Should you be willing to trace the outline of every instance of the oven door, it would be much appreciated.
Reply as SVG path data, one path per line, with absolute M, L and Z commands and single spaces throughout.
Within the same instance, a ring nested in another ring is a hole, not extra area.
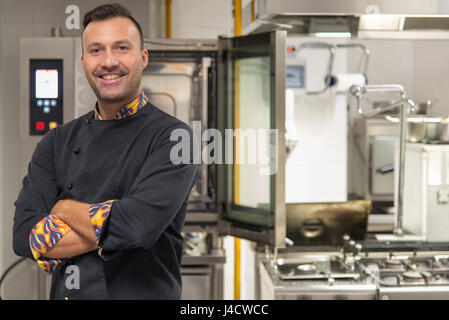
M 284 246 L 286 230 L 285 205 L 285 138 L 285 80 L 286 68 L 285 64 L 286 38 L 285 30 L 232 38 L 218 38 L 218 105 L 219 127 L 223 143 L 223 163 L 219 166 L 218 177 L 220 213 L 219 228 L 220 233 L 235 236 L 262 243 L 280 247 Z

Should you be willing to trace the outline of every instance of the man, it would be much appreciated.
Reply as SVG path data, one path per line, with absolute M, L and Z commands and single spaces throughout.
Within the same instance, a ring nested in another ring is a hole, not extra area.
M 14 221 L 13 246 L 16 254 L 35 259 L 41 268 L 53 274 L 51 299 L 179 299 L 181 295 L 181 283 L 180 264 L 183 242 L 181 231 L 185 219 L 188 198 L 196 173 L 195 165 L 175 162 L 170 159 L 170 149 L 179 142 L 170 140 L 171 131 L 178 129 L 187 130 L 192 138 L 190 127 L 150 104 L 141 87 L 141 75 L 148 62 L 148 53 L 143 47 L 142 29 L 127 9 L 119 4 L 99 6 L 84 16 L 82 40 L 83 53 L 81 62 L 87 78 L 97 97 L 96 109 L 47 133 L 38 144 L 34 152 L 17 201 Z M 79 287 L 73 278 L 79 274 Z

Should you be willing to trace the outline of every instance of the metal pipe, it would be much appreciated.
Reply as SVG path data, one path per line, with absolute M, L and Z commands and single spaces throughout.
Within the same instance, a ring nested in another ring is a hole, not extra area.
M 368 67 L 370 52 L 371 51 L 362 44 L 358 43 L 352 43 L 350 44 L 337 44 L 336 47 L 339 48 L 360 48 L 363 52 L 363 57 L 360 64 L 359 69 L 358 67 L 359 71 L 360 72 L 366 75 Z
M 325 92 L 330 86 L 332 79 L 332 72 L 334 61 L 335 54 L 336 50 L 336 46 L 335 45 L 324 42 L 307 42 L 300 45 L 297 50 L 298 54 L 302 49 L 325 49 L 329 50 L 329 62 L 327 68 L 327 74 L 325 78 L 325 86 L 323 89 L 315 91 L 307 91 L 306 94 L 311 95 L 320 94 Z
M 402 94 L 403 92 L 405 95 L 405 90 L 403 86 L 398 84 L 388 84 L 384 85 L 369 85 L 363 86 L 355 85 L 351 86 L 350 90 L 354 95 L 361 94 L 369 92 L 398 92 Z
M 240 300 L 240 291 L 241 269 L 241 239 L 236 237 L 234 239 L 234 300 Z M 235 77 L 236 75 L 234 92 L 235 109 L 235 128 L 238 129 L 240 128 L 240 120 L 239 107 L 240 95 L 239 97 L 240 87 L 239 79 L 240 71 L 240 61 L 236 61 L 235 70 Z M 235 36 L 241 36 L 242 31 L 241 10 L 241 0 L 234 0 L 234 28 Z M 239 179 L 238 181 L 239 173 L 239 167 L 237 163 L 235 166 L 234 173 L 236 177 L 234 184 L 236 197 L 235 200 L 238 205 L 239 202 Z M 236 149 L 239 142 L 236 138 Z
M 255 0 L 251 0 L 251 20 L 252 22 L 255 21 L 256 17 L 255 19 Z
M 403 86 L 399 85 L 370 85 L 364 86 L 352 85 L 349 92 L 357 98 L 357 106 L 358 114 L 364 117 L 370 117 L 383 112 L 397 108 L 400 108 L 400 134 L 398 179 L 397 208 L 397 212 L 395 228 L 393 232 L 398 236 L 402 236 L 404 233 L 402 228 L 403 220 L 403 198 L 404 180 L 405 158 L 406 135 L 407 123 L 407 105 L 410 105 L 412 112 L 415 105 L 413 101 L 407 98 L 406 93 Z M 401 99 L 398 101 L 388 106 L 382 107 L 370 112 L 364 113 L 362 107 L 362 95 L 369 92 L 396 92 L 400 93 Z
M 407 112 L 406 103 L 400 105 L 400 142 L 399 163 L 398 182 L 398 186 L 397 207 L 398 205 L 396 220 L 396 226 L 393 233 L 401 237 L 404 233 L 402 228 L 403 218 L 403 197 L 404 179 L 405 157 L 406 132 L 407 124 Z M 402 94 L 402 100 L 405 100 L 405 94 Z
M 257 18 L 256 21 L 262 24 L 265 24 L 280 28 L 289 30 L 294 28 L 291 25 L 279 23 L 271 21 L 269 21 Z
M 242 30 L 242 21 L 241 16 L 242 18 L 241 12 L 242 14 L 241 7 L 241 0 L 234 0 L 234 32 L 235 36 L 241 36 Z
M 170 39 L 171 37 L 172 39 L 172 18 L 171 20 L 172 14 L 172 0 L 166 0 L 165 3 L 165 20 L 166 38 Z

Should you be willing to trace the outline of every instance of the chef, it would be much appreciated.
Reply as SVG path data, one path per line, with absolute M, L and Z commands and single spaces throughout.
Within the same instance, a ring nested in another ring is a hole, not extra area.
M 172 141 L 171 134 L 175 129 L 187 130 L 192 138 L 191 130 L 186 124 L 165 113 L 150 103 L 141 86 L 142 71 L 148 65 L 148 53 L 143 47 L 142 29 L 126 8 L 117 4 L 106 4 L 93 9 L 84 16 L 83 25 L 81 62 L 86 76 L 98 100 L 94 110 L 70 122 L 51 130 L 39 141 L 33 154 L 17 200 L 13 227 L 13 248 L 16 254 L 33 259 L 44 270 L 53 274 L 50 299 L 181 299 L 181 278 L 180 269 L 183 241 L 181 230 L 185 219 L 189 194 L 198 169 L 192 164 L 176 161 L 170 158 L 170 150 L 180 142 L 192 145 L 191 141 Z

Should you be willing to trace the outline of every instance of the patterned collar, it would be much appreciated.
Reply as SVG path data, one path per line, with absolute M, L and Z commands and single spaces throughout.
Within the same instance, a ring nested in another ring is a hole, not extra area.
M 136 113 L 143 108 L 147 104 L 149 100 L 147 96 L 145 95 L 143 91 L 142 91 L 138 97 L 133 101 L 125 106 L 115 114 L 114 119 L 115 120 L 123 119 L 135 114 Z M 95 120 L 103 120 L 98 110 L 98 101 L 95 105 Z

